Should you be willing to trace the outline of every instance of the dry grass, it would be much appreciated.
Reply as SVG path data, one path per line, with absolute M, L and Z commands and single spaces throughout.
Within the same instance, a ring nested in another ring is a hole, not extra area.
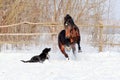
M 64 15 L 69 14 L 73 17 L 76 24 L 93 24 L 97 25 L 99 21 L 102 21 L 103 19 L 103 15 L 107 10 L 108 8 L 104 6 L 107 0 L 69 0 L 0 0 L 0 25 L 8 25 L 26 21 L 35 22 L 35 23 L 38 22 L 48 23 L 53 22 L 51 23 L 57 22 L 55 23 L 63 24 Z M 49 32 L 52 33 L 58 33 L 62 28 L 63 30 L 63 26 L 54 26 L 52 27 L 40 25 L 35 25 L 24 24 L 14 27 L 10 27 L 0 28 L 0 33 L 45 33 Z M 39 37 L 41 37 L 40 35 L 38 36 L 13 36 L 3 35 L 5 36 L 0 36 L 0 41 L 5 41 L 9 42 L 12 41 L 13 43 L 16 42 L 21 42 L 38 41 Z M 92 39 L 93 41 L 97 41 L 98 40 L 97 36 L 99 32 L 98 30 L 99 29 L 95 27 L 93 30 L 93 34 L 94 34 Z M 53 35 L 51 35 L 53 40 L 55 36 L 58 36 L 55 34 Z M 84 31 L 84 27 L 80 29 L 83 29 Z M 89 28 L 88 31 L 89 33 Z M 106 15 L 108 15 L 107 13 Z

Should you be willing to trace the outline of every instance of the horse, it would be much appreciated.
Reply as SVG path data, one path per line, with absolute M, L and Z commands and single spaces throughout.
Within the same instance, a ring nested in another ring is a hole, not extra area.
M 76 42 L 78 45 L 78 52 L 81 52 L 81 48 L 80 44 L 81 38 L 79 29 L 75 24 L 72 18 L 68 13 L 64 18 L 64 27 L 65 29 L 60 32 L 58 36 L 58 44 L 59 48 L 66 58 L 69 60 L 68 54 L 65 52 L 65 47 L 71 47 L 72 49 L 73 54 L 75 54 L 76 49 L 75 46 Z

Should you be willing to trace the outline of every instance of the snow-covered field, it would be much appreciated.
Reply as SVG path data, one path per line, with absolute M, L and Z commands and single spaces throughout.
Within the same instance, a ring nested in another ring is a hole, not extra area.
M 93 47 L 87 44 L 87 45 L 82 42 L 81 43 L 82 51 L 84 52 L 80 53 L 77 53 L 75 58 L 75 55 L 74 57 L 71 51 L 68 53 L 70 57 L 70 59 L 69 61 L 65 59 L 65 58 L 58 48 L 58 47 L 57 43 L 55 46 L 54 44 L 50 45 L 41 44 L 40 46 L 33 45 L 28 47 L 29 46 L 25 46 L 18 50 L 10 45 L 6 47 L 6 45 L 3 45 L 2 49 L 1 47 L 0 58 L 0 80 L 120 80 L 120 48 L 119 46 L 113 47 L 107 46 L 109 47 L 104 47 L 104 52 L 98 53 L 98 49 L 97 47 Z M 39 55 L 41 52 L 45 47 L 51 47 L 52 49 L 49 53 L 50 57 L 49 61 L 45 61 L 42 65 L 42 63 L 24 63 L 19 60 L 29 60 L 32 56 L 37 55 Z M 88 40 L 82 38 L 83 40 L 81 41 Z M 119 40 L 118 37 L 115 39 Z
M 51 55 L 54 53 L 50 52 L 50 57 L 49 61 L 45 61 L 42 65 L 42 63 L 24 63 L 19 60 L 27 60 L 31 58 L 33 56 L 37 54 L 36 52 L 36 54 L 16 53 L 0 53 L 0 80 L 120 80 L 120 52 L 105 52 L 99 53 L 95 52 L 91 53 L 92 52 L 86 52 L 78 53 L 76 56 L 76 58 L 70 54 L 71 60 L 68 61 L 64 59 L 63 55 L 57 57 L 57 55 L 55 56 Z

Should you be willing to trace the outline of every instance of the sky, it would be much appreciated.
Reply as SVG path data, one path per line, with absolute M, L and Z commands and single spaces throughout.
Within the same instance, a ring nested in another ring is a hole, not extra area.
M 113 17 L 113 19 L 118 20 L 120 20 L 120 0 L 111 0 L 112 7 L 111 5 L 112 8 L 111 9 L 112 12 L 111 17 Z

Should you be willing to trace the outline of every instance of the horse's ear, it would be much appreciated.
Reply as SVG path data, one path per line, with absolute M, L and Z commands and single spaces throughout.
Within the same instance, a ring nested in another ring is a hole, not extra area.
M 69 14 L 66 14 L 67 18 L 68 16 L 71 17 Z
M 68 14 L 66 14 L 65 18 L 64 16 L 64 21 L 66 21 L 68 19 L 72 19 L 72 17 Z

